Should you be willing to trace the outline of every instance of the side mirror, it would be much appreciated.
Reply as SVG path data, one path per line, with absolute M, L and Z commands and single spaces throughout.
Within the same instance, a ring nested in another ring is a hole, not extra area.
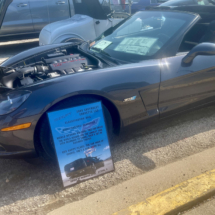
M 215 55 L 215 44 L 211 43 L 203 43 L 196 45 L 182 60 L 182 66 L 189 66 L 191 65 L 194 58 L 199 55 Z

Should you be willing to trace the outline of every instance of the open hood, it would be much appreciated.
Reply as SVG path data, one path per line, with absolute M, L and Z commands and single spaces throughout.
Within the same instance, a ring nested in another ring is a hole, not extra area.
M 2 25 L 2 23 L 3 21 L 8 7 L 12 2 L 14 0 L 1 0 L 0 3 L 0 29 Z

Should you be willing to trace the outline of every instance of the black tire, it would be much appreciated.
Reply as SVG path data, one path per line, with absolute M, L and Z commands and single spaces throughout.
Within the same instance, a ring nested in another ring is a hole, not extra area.
M 40 124 L 39 133 L 40 142 L 48 158 L 52 159 L 56 159 L 56 153 L 55 155 L 54 145 L 50 129 L 47 115 L 44 115 Z M 68 108 L 91 103 L 96 102 L 100 101 L 99 100 L 93 97 L 84 96 L 80 96 L 80 97 L 69 98 L 60 102 L 48 110 L 51 111 L 55 111 Z M 109 141 L 113 140 L 114 136 L 113 129 L 112 118 L 110 113 L 106 107 L 107 106 L 102 105 L 103 109 L 104 117 L 106 122 L 107 132 L 109 137 Z

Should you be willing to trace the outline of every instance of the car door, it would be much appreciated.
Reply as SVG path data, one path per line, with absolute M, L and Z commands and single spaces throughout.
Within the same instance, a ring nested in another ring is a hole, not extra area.
M 161 69 L 161 81 L 159 99 L 159 106 L 160 114 L 161 118 L 184 111 L 190 108 L 197 107 L 198 105 L 202 105 L 215 100 L 215 56 L 206 56 L 200 55 L 195 57 L 191 65 L 183 65 L 182 60 L 185 56 L 185 54 L 182 55 L 163 59 Z
M 70 5 L 69 1 L 67 0 L 48 0 L 48 5 L 49 17 L 50 23 L 58 21 L 69 18 L 70 17 L 71 9 L 69 8 L 73 8 L 73 4 Z M 72 3 L 71 0 L 70 2 Z
M 119 19 L 119 20 L 117 23 L 116 18 L 112 19 L 108 19 L 107 15 L 111 13 L 111 2 L 109 0 L 105 0 L 103 1 L 99 1 L 100 5 L 96 5 L 102 7 L 99 7 L 101 11 L 105 16 L 99 19 L 99 17 L 96 19 L 94 19 L 94 25 L 96 37 L 100 36 L 102 33 L 122 20 L 123 19 Z M 98 2 L 94 2 L 94 4 L 98 4 Z
M 1 26 L 0 31 L 0 35 L 10 35 L 25 34 L 34 31 L 32 21 L 29 4 L 29 0 L 16 0 L 10 1 L 12 0 L 8 1 L 2 1 L 0 6 L 2 6 L 0 12 L 0 22 Z
M 48 0 L 29 0 L 31 13 L 34 29 L 36 32 L 40 32 L 40 31 L 45 25 L 49 24 L 49 15 L 48 4 Z

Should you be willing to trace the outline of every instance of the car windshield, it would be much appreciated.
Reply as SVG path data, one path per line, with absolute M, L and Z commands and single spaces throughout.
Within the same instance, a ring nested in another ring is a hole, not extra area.
M 161 11 L 146 11 L 142 12 L 139 12 L 134 15 L 109 35 L 105 38 L 103 34 L 97 39 L 95 44 L 90 48 L 91 51 L 106 55 L 119 60 L 130 62 L 137 62 L 142 60 L 151 59 L 155 58 L 156 56 L 182 29 L 187 27 L 196 16 L 191 14 L 186 13 Z

